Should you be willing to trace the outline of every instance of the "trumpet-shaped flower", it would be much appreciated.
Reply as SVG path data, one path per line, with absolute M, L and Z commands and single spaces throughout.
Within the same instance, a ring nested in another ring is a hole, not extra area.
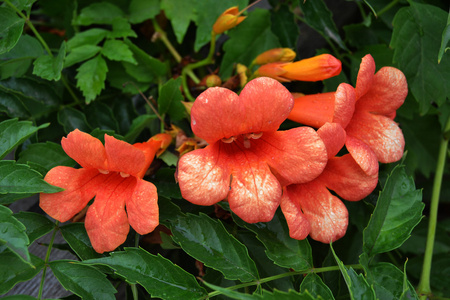
M 302 81 L 321 81 L 337 75 L 341 72 L 342 67 L 340 61 L 333 56 L 328 54 L 323 54 L 311 58 L 305 59 L 295 62 L 286 62 L 288 63 L 276 62 L 270 63 L 263 65 L 255 72 L 255 76 L 264 76 L 273 78 L 281 82 L 288 82 L 293 80 Z
M 262 77 L 252 80 L 244 88 L 239 96 L 228 89 L 217 87 L 208 89 L 199 96 L 194 103 L 191 113 L 191 126 L 194 134 L 210 143 L 206 148 L 195 150 L 184 155 L 179 159 L 177 177 L 182 195 L 187 200 L 198 205 L 211 205 L 225 199 L 229 202 L 231 210 L 245 221 L 251 223 L 271 220 L 281 200 L 283 185 L 312 181 L 321 173 L 327 163 L 327 154 L 325 146 L 316 131 L 308 127 L 302 127 L 284 131 L 276 131 L 286 118 L 293 106 L 293 98 L 286 88 L 274 79 Z
M 329 159 L 328 163 L 322 174 L 314 180 L 306 183 L 290 185 L 284 188 L 280 207 L 287 220 L 291 237 L 300 240 L 305 238 L 309 235 L 315 240 L 325 243 L 330 243 L 340 238 L 345 234 L 348 223 L 348 212 L 341 200 L 329 191 L 332 190 L 343 199 L 351 201 L 357 201 L 363 199 L 375 189 L 378 181 L 378 161 L 370 148 L 360 141 L 351 137 L 347 137 L 341 125 L 337 123 L 327 123 L 317 131 L 327 147 Z M 350 153 L 339 157 L 334 157 L 345 143 L 353 146 L 348 148 Z
M 371 55 L 366 55 L 362 60 L 358 74 L 356 86 L 354 90 L 348 84 L 341 84 L 335 93 L 328 93 L 306 96 L 295 99 L 295 105 L 288 118 L 294 121 L 315 127 L 319 127 L 328 122 L 338 122 L 345 128 L 347 136 L 360 140 L 371 148 L 379 161 L 385 163 L 396 162 L 402 157 L 405 143 L 401 129 L 393 120 L 397 110 L 403 103 L 408 92 L 406 78 L 400 70 L 392 67 L 383 67 L 375 75 L 375 63 Z M 348 149 L 353 145 L 347 145 Z
M 213 32 L 216 34 L 220 34 L 232 28 L 233 28 L 242 22 L 247 17 L 243 16 L 240 16 L 239 10 L 237 6 L 235 6 L 228 9 L 221 14 L 216 21 L 213 26 Z
M 131 145 L 123 141 L 118 140 L 111 136 L 105 135 L 105 146 L 99 140 L 76 129 L 61 141 L 64 151 L 80 165 L 81 169 L 59 166 L 50 170 L 45 177 L 46 182 L 66 190 L 53 194 L 40 194 L 40 207 L 53 218 L 61 222 L 68 221 L 84 208 L 95 195 L 95 199 L 86 212 L 85 226 L 93 248 L 100 253 L 113 250 L 125 241 L 130 225 L 140 234 L 150 233 L 159 223 L 159 216 L 156 187 L 151 183 L 142 179 L 151 163 L 157 151 L 168 142 L 165 136 L 156 136 L 148 141 Z

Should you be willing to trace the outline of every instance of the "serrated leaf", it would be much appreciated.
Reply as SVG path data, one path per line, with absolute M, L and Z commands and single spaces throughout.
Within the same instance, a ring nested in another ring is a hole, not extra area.
M 80 111 L 70 107 L 66 107 L 58 112 L 58 121 L 64 128 L 64 130 L 67 134 L 73 130 L 78 129 L 84 132 L 90 132 L 92 129 L 88 123 L 86 117 L 84 113 Z
M 47 171 L 57 166 L 65 166 L 74 167 L 77 163 L 65 153 L 60 144 L 58 144 L 51 142 L 47 142 L 45 143 L 36 143 L 28 145 L 26 149 L 20 152 L 17 162 L 23 164 L 30 162 L 36 163 L 43 167 Z
M 112 25 L 112 32 L 109 32 L 108 35 L 109 38 L 120 38 L 133 37 L 137 37 L 137 35 L 133 29 L 132 31 L 131 25 L 126 18 L 119 18 L 115 19 Z
M 272 12 L 271 17 L 271 27 L 273 32 L 278 38 L 282 47 L 287 47 L 293 49 L 297 48 L 296 47 L 299 34 L 299 29 L 294 19 L 294 14 L 290 10 L 287 5 L 281 5 L 279 9 Z
M 122 62 L 107 61 L 109 70 L 107 74 L 107 80 L 110 84 L 112 86 L 120 90 L 124 93 L 131 94 L 135 95 L 136 94 L 147 91 L 151 84 L 150 82 L 139 82 L 135 78 L 128 74 Z M 131 63 L 130 66 L 134 66 Z
M 159 255 L 153 255 L 142 249 L 128 248 L 124 251 L 118 252 L 112 252 L 110 257 L 89 260 L 82 262 L 85 264 L 105 265 L 110 267 L 118 274 L 126 278 L 129 283 L 138 283 L 142 285 L 152 297 L 159 297 L 165 299 L 198 299 L 207 295 L 206 291 L 198 284 L 194 276 L 188 273 L 167 259 Z
M 389 263 L 377 263 L 377 264 L 370 266 L 368 272 L 368 279 L 370 284 L 373 285 L 377 298 L 385 300 L 391 300 L 402 299 L 402 294 L 405 299 L 418 299 L 417 294 L 411 284 L 407 282 L 406 290 L 404 290 L 404 280 L 405 274 L 393 265 Z
M 261 223 L 249 224 L 243 221 L 233 214 L 233 218 L 239 226 L 247 228 L 256 234 L 258 239 L 263 243 L 266 248 L 266 255 L 276 264 L 280 266 L 293 269 L 297 271 L 306 270 L 313 267 L 311 248 L 307 240 L 298 240 L 292 239 L 289 235 L 289 230 L 285 220 L 280 211 L 277 211 L 272 220 L 266 223 Z
M 18 119 L 10 119 L 4 121 L 0 123 L 0 132 L 2 133 L 0 136 L 0 159 L 3 159 L 6 155 L 40 129 L 44 128 L 48 126 L 48 124 L 44 124 L 38 127 L 32 125 L 32 122 L 28 121 L 18 121 Z
M 151 19 L 158 15 L 160 11 L 160 6 L 158 0 L 131 0 L 129 7 L 129 19 L 130 23 L 135 24 L 140 23 L 148 19 Z
M 28 166 L 23 164 L 18 164 L 13 161 L 2 160 L 4 161 L 0 161 L 0 194 L 14 193 L 18 194 L 35 193 L 53 193 L 62 191 L 63 189 L 49 184 L 42 179 L 42 175 Z
M 25 10 L 28 14 L 30 10 L 33 3 L 37 1 L 38 0 L 11 0 L 10 3 L 14 5 L 19 11 Z
M 14 217 L 24 225 L 26 229 L 26 233 L 28 237 L 30 244 L 37 239 L 43 236 L 52 230 L 56 226 L 48 218 L 41 214 L 30 212 L 21 211 L 21 212 L 14 214 Z
M 116 18 L 123 18 L 124 14 L 122 10 L 117 6 L 111 3 L 107 2 L 101 2 L 99 3 L 94 3 L 82 9 L 81 11 L 73 23 L 76 25 L 82 25 L 86 26 L 94 24 L 112 24 Z
M 136 65 L 124 62 L 125 68 L 128 74 L 134 77 L 137 81 L 142 82 L 152 82 L 156 76 L 157 77 L 164 76 L 168 71 L 166 64 L 154 58 L 138 47 L 127 39 L 123 40 L 129 47 L 132 52 L 133 52 L 135 60 L 137 61 L 138 65 Z
M 94 46 L 98 44 L 100 42 L 107 36 L 108 32 L 107 30 L 98 28 L 94 28 L 75 34 L 67 43 L 67 47 L 69 51 L 73 50 L 75 48 L 80 47 L 86 45 L 90 45 Z
M 445 52 L 450 49 L 450 47 L 447 47 L 450 41 L 450 10 L 449 13 L 447 20 L 447 24 L 442 34 L 441 44 L 440 49 L 438 55 L 438 62 L 439 64 Z
M 0 204 L 9 204 L 14 202 L 17 200 L 27 198 L 33 195 L 33 193 L 27 193 L 25 194 L 0 194 Z
M 309 273 L 302 281 L 300 287 L 300 291 L 303 292 L 308 291 L 312 296 L 316 298 L 320 296 L 323 299 L 331 300 L 334 299 L 333 293 L 331 291 L 327 285 L 325 285 L 321 278 L 316 274 L 314 273 Z
M 223 287 L 212 284 L 205 281 L 202 283 L 211 289 L 217 291 L 226 296 L 232 299 L 245 300 L 254 300 L 255 298 L 255 296 L 247 294 L 240 293 L 236 291 L 231 290 Z
M 155 115 L 141 115 L 134 119 L 133 120 L 128 133 L 125 136 L 125 140 L 129 142 L 130 143 L 134 142 L 134 141 L 139 134 L 148 126 L 149 126 L 152 121 L 158 117 Z
M 186 115 L 185 112 L 186 110 L 183 104 L 181 103 L 184 99 L 180 89 L 181 85 L 181 76 L 176 79 L 171 79 L 162 86 L 158 100 L 158 109 L 160 114 L 162 115 L 167 113 L 171 118 L 173 120 L 181 120 Z
M 44 261 L 41 259 L 31 254 L 31 264 L 25 262 L 16 255 L 8 250 L 4 250 L 0 255 L 0 270 L 3 270 L 0 273 L 0 294 L 4 294 L 14 287 L 17 283 L 26 281 L 31 279 L 37 275 L 40 271 L 44 265 Z
M 98 46 L 86 44 L 78 47 L 73 48 L 70 53 L 66 56 L 64 66 L 66 68 L 71 66 L 75 64 L 91 58 L 97 54 L 102 50 L 102 48 Z
M 171 22 L 175 35 L 177 39 L 177 42 L 181 44 L 183 40 L 189 26 L 190 22 L 196 20 L 196 14 L 195 10 L 196 6 L 196 0 L 162 0 L 160 5 L 162 10 L 164 10 L 166 16 Z
M 351 300 L 356 300 L 363 299 L 367 300 L 376 299 L 375 290 L 371 287 L 370 287 L 368 283 L 362 274 L 357 274 L 352 267 L 349 268 L 348 269 L 336 255 L 333 248 L 330 243 L 331 249 L 334 257 L 337 263 L 346 283 L 347 287 L 349 291 Z
M 435 6 L 411 2 L 409 7 L 401 8 L 397 13 L 393 21 L 393 31 L 390 45 L 394 50 L 394 61 L 404 73 L 407 79 L 409 87 L 414 97 L 419 103 L 421 114 L 425 114 L 430 108 L 433 102 L 440 106 L 445 102 L 446 98 L 450 98 L 450 87 L 448 84 L 448 78 L 450 78 L 450 60 L 443 60 L 439 65 L 436 59 L 436 55 L 439 51 L 442 33 L 446 25 L 447 16 L 446 12 Z
M 106 279 L 106 276 L 95 268 L 87 265 L 77 264 L 76 262 L 65 260 L 60 260 L 58 261 L 53 261 L 49 263 L 53 273 L 58 280 L 65 289 L 70 291 L 84 299 L 116 299 L 114 295 L 117 292 L 109 280 Z
M 66 53 L 66 44 L 64 40 L 61 45 L 57 56 L 53 57 L 49 55 L 44 55 L 37 58 L 34 62 L 33 74 L 47 80 L 53 80 L 58 81 L 61 77 L 61 72 L 63 68 L 64 64 L 64 60 Z
M 422 190 L 415 190 L 415 185 L 413 179 L 407 175 L 403 166 L 396 166 L 389 176 L 385 185 L 378 199 L 377 204 L 369 222 L 363 233 L 363 250 L 370 257 L 376 254 L 386 252 L 392 250 L 401 246 L 406 239 L 408 239 L 413 228 L 421 221 L 424 205 L 422 202 Z
M 71 223 L 60 227 L 60 229 L 64 239 L 69 245 L 74 252 L 83 260 L 101 257 L 102 256 L 95 251 L 92 246 L 83 223 Z
M 14 217 L 12 211 L 8 208 L 4 206 L 0 206 L 0 246 L 5 246 L 19 257 L 26 262 L 30 263 L 30 254 L 28 251 L 28 246 L 30 242 L 26 233 L 26 227 L 19 221 Z
M 249 257 L 247 248 L 230 234 L 226 230 L 220 221 L 212 219 L 204 214 L 197 215 L 187 214 L 186 216 L 180 217 L 171 223 L 171 229 L 174 241 L 180 245 L 184 251 L 206 265 L 219 271 L 224 274 L 225 278 L 231 280 L 238 280 L 245 282 L 257 280 L 259 277 L 254 261 Z
M 134 59 L 132 51 L 129 48 L 127 44 L 120 40 L 116 40 L 110 39 L 104 43 L 102 50 L 102 55 L 111 60 L 118 61 L 123 61 L 128 62 L 133 64 L 137 64 L 137 61 Z
M 233 68 L 236 63 L 240 63 L 248 66 L 254 58 L 261 53 L 270 49 L 280 47 L 280 45 L 277 37 L 271 30 L 270 12 L 268 10 L 256 9 L 249 13 L 247 18 L 233 30 L 228 33 L 230 38 L 225 42 L 223 48 L 225 53 L 220 68 L 220 76 L 223 78 L 227 78 L 231 76 Z
M 324 36 L 329 38 L 335 42 L 338 46 L 344 50 L 348 50 L 345 44 L 342 40 L 337 29 L 336 25 L 333 20 L 331 12 L 326 5 L 323 0 L 317 0 L 315 1 L 300 1 L 298 2 L 302 11 L 304 15 L 304 19 L 306 23 Z
M 92 128 L 98 128 L 102 130 L 108 130 L 118 132 L 118 124 L 112 110 L 109 106 L 102 102 L 98 102 L 96 101 L 87 106 L 84 111 L 87 119 L 89 123 Z
M 0 7 L 0 54 L 7 52 L 13 48 L 19 40 L 22 33 L 25 21 L 16 14 L 12 9 L 5 7 Z
M 108 71 L 107 65 L 104 59 L 99 55 L 85 62 L 77 69 L 78 73 L 75 77 L 77 80 L 77 87 L 80 88 L 85 98 L 86 103 L 89 103 L 96 98 L 104 88 L 105 84 L 106 74 Z

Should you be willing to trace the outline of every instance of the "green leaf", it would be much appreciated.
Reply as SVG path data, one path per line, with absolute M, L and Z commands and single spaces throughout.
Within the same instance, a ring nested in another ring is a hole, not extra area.
M 280 47 L 280 45 L 277 37 L 271 30 L 270 12 L 268 10 L 256 9 L 249 13 L 247 18 L 233 30 L 229 32 L 229 39 L 225 42 L 223 47 L 225 54 L 222 61 L 220 69 L 220 76 L 223 78 L 227 78 L 231 76 L 233 68 L 236 63 L 241 63 L 248 66 L 256 56 L 265 51 L 274 48 Z
M 266 255 L 276 264 L 280 266 L 293 269 L 297 271 L 306 270 L 313 267 L 311 248 L 307 240 L 298 240 L 292 239 L 289 235 L 289 230 L 285 220 L 280 211 L 278 211 L 270 222 L 262 223 L 249 224 L 241 220 L 237 216 L 233 215 L 234 219 L 239 226 L 247 228 L 256 234 L 258 239 L 263 243 L 266 248 Z
M 8 208 L 4 206 L 0 206 L 0 246 L 4 246 L 3 245 L 17 255 L 26 262 L 30 262 L 30 254 L 28 251 L 28 246 L 30 243 L 29 239 L 26 233 L 26 227 L 19 221 L 14 217 L 12 211 Z
M 104 59 L 99 55 L 85 62 L 77 69 L 78 73 L 75 77 L 77 80 L 77 87 L 80 88 L 85 98 L 87 104 L 96 98 L 100 93 L 104 89 L 105 85 L 106 74 L 108 71 L 107 65 Z
M 420 113 L 425 114 L 430 108 L 433 102 L 440 106 L 445 102 L 446 98 L 450 98 L 450 87 L 448 84 L 448 78 L 450 78 L 450 60 L 443 60 L 439 65 L 436 59 L 436 55 L 440 47 L 442 33 L 446 25 L 447 13 L 441 9 L 435 6 L 410 2 L 410 7 L 401 8 L 397 13 L 393 21 L 393 31 L 390 45 L 394 50 L 394 61 L 404 73 L 407 79 L 409 87 L 413 95 L 418 102 L 420 107 Z
M 53 57 L 49 55 L 44 55 L 37 58 L 34 62 L 33 74 L 34 74 L 44 79 L 49 80 L 53 80 L 58 81 L 61 77 L 61 72 L 63 68 L 64 64 L 64 60 L 66 53 L 66 44 L 64 40 L 61 45 L 57 56 Z
M 152 121 L 158 117 L 155 115 L 151 115 L 145 114 L 147 115 L 141 115 L 134 119 L 133 120 L 128 133 L 125 136 L 125 140 L 129 142 L 130 143 L 134 142 L 134 141 L 141 132 L 148 126 L 149 126 Z
M 27 281 L 31 279 L 37 275 L 44 266 L 44 261 L 41 259 L 31 254 L 31 265 L 28 263 L 26 263 L 20 258 L 9 250 L 4 250 L 0 255 L 0 270 L 2 270 L 0 273 L 0 294 L 4 294 L 14 287 L 17 283 Z
M 38 57 L 43 54 L 43 49 L 41 45 L 37 39 L 28 35 L 24 34 L 19 39 L 16 45 L 8 52 L 4 53 L 0 55 L 0 81 L 10 77 L 20 77 L 24 75 L 29 68 L 31 64 L 33 59 Z
M 82 9 L 80 13 L 74 21 L 73 24 L 76 25 L 82 25 L 86 26 L 94 24 L 113 24 L 113 21 L 117 18 L 124 18 L 124 13 L 120 8 L 113 4 L 108 2 L 102 2 L 98 3 L 94 3 Z
M 447 47 L 448 43 L 449 45 L 450 37 L 450 10 L 448 16 L 447 20 L 447 24 L 442 34 L 442 37 L 440 49 L 438 55 L 438 62 L 439 64 L 445 52 L 450 49 L 450 47 Z
M 133 53 L 138 65 L 128 63 L 124 63 L 125 68 L 128 74 L 134 77 L 137 81 L 142 82 L 152 82 L 154 78 L 166 75 L 168 71 L 166 64 L 154 58 L 138 47 L 127 39 L 123 41 L 128 45 L 130 49 Z
M 7 52 L 13 48 L 19 40 L 21 36 L 23 29 L 25 21 L 16 14 L 12 9 L 4 7 L 0 7 L 0 54 Z
M 40 129 L 44 128 L 48 126 L 48 124 L 44 124 L 38 127 L 32 125 L 32 122 L 28 121 L 18 121 L 18 119 L 10 119 L 4 121 L 0 123 L 0 133 L 1 131 L 0 140 L 0 159 L 2 159 L 16 147 L 21 144 L 32 135 Z
M 28 166 L 29 165 L 18 164 L 13 161 L 8 161 L 4 160 L 0 162 L 0 194 L 13 193 L 19 194 L 34 193 L 54 193 L 62 191 L 63 189 L 49 184 L 42 179 L 42 175 Z
M 95 251 L 92 246 L 84 225 L 84 223 L 71 223 L 60 227 L 64 239 L 72 249 L 77 255 L 79 257 L 84 260 L 101 257 L 102 256 Z
M 78 47 L 73 48 L 70 53 L 66 56 L 65 60 L 64 67 L 67 68 L 75 64 L 91 58 L 97 54 L 102 50 L 102 48 L 97 46 L 93 45 L 86 44 Z
M 114 38 L 138 37 L 134 30 L 132 30 L 131 25 L 126 18 L 118 18 L 116 19 L 115 19 L 112 25 L 112 30 L 113 31 L 108 33 L 108 37 L 113 39 Z
M 116 299 L 114 295 L 117 291 L 103 273 L 102 273 L 95 268 L 91 266 L 79 264 L 75 262 L 66 260 L 50 261 L 50 266 L 55 276 L 61 284 L 66 290 L 69 290 L 83 299 Z
M 8 93 L 4 92 L 0 89 L 0 112 L 3 112 L 10 117 L 15 118 L 19 117 L 20 118 L 26 118 L 30 116 L 30 115 L 27 109 L 18 96 Z
M 43 167 L 47 171 L 57 166 L 65 166 L 74 167 L 77 163 L 67 155 L 62 148 L 60 144 L 58 144 L 51 142 L 47 142 L 45 143 L 36 143 L 28 145 L 26 149 L 20 152 L 17 162 L 23 164 L 30 162 L 36 163 Z
M 287 5 L 281 5 L 279 9 L 271 13 L 271 28 L 273 32 L 278 38 L 282 47 L 287 47 L 295 50 L 299 34 L 299 30 L 298 26 L 295 21 L 294 15 L 290 10 Z
M 17 200 L 27 198 L 35 194 L 33 193 L 28 193 L 24 194 L 0 194 L 0 204 L 9 204 L 14 202 Z
M 327 285 L 325 285 L 321 278 L 317 274 L 313 273 L 309 273 L 302 281 L 300 287 L 300 291 L 303 292 L 308 291 L 312 296 L 316 297 L 316 298 L 320 296 L 323 299 L 330 299 L 328 300 L 334 299 L 334 297 L 331 291 Z
M 158 191 L 158 195 L 161 195 L 171 199 L 182 199 L 181 193 L 178 185 L 175 181 L 175 168 L 163 168 L 158 170 L 156 174 L 155 173 L 156 180 L 152 181 L 156 186 Z M 165 154 L 171 152 L 166 151 L 158 158 L 162 159 Z M 175 156 L 174 154 L 171 155 Z
M 368 282 L 366 280 L 362 274 L 357 274 L 352 267 L 348 268 L 343 264 L 341 260 L 337 257 L 331 244 L 330 245 L 331 250 L 336 261 L 343 276 L 350 294 L 351 300 L 357 300 L 362 299 L 371 300 L 371 299 L 375 300 L 376 298 L 375 292 L 373 288 L 369 286 Z
M 3 297 L 2 298 L 2 299 L 7 300 L 36 300 L 37 298 L 31 296 L 20 294 L 16 294 L 18 295 L 10 295 Z
M 132 51 L 129 48 L 127 44 L 120 40 L 108 40 L 104 43 L 102 51 L 102 55 L 111 60 L 118 61 L 125 61 L 133 64 L 137 64 L 137 61 L 134 59 Z
M 158 100 L 158 105 L 159 113 L 162 115 L 167 113 L 171 118 L 173 120 L 180 120 L 184 118 L 186 114 L 186 110 L 183 104 L 181 103 L 184 99 L 180 89 L 181 83 L 181 76 L 176 79 L 171 79 L 162 86 Z
M 97 28 L 93 28 L 76 34 L 67 42 L 67 47 L 69 51 L 73 50 L 75 48 L 80 47 L 86 45 L 90 45 L 94 46 L 98 44 L 100 42 L 108 35 L 108 31 L 104 29 Z
M 64 130 L 67 134 L 72 131 L 76 129 L 85 132 L 89 132 L 92 130 L 90 125 L 88 123 L 86 117 L 84 113 L 80 111 L 70 107 L 66 107 L 58 112 L 58 121 L 64 128 Z
M 228 289 L 220 286 L 214 285 L 205 281 L 202 283 L 211 289 L 212 289 L 219 292 L 224 295 L 232 299 L 247 300 L 254 300 L 255 298 L 255 296 L 248 294 L 239 293 L 239 292 Z
M 171 20 L 172 27 L 178 42 L 178 43 L 182 43 L 185 35 L 189 26 L 190 22 L 196 20 L 196 11 L 195 13 L 196 5 L 197 0 L 162 0 L 160 5 L 162 10 L 164 10 L 165 14 L 169 20 Z
M 21 211 L 21 212 L 14 214 L 14 217 L 23 224 L 26 228 L 26 233 L 28 237 L 30 244 L 37 239 L 43 236 L 48 233 L 53 229 L 55 225 L 48 218 L 41 214 L 30 212 Z
M 344 50 L 347 50 L 347 48 L 340 36 L 336 26 L 333 20 L 331 12 L 326 5 L 323 0 L 318 0 L 316 1 L 298 1 L 300 7 L 304 14 L 304 19 L 307 24 L 327 38 L 329 38 L 335 42 L 338 46 Z
M 129 7 L 129 19 L 130 23 L 135 24 L 140 23 L 144 21 L 149 19 L 153 19 L 157 15 L 158 15 L 160 11 L 159 2 L 158 0 L 131 0 Z
M 404 167 L 400 166 L 396 166 L 389 176 L 385 185 L 378 199 L 377 204 L 369 222 L 363 233 L 363 248 L 365 253 L 370 257 L 376 254 L 386 252 L 398 248 L 408 239 L 413 228 L 421 221 L 424 205 L 422 202 L 422 194 L 421 190 L 416 190 L 413 179 L 406 174 Z
M 174 241 L 179 244 L 186 253 L 200 261 L 206 265 L 219 271 L 224 274 L 225 278 L 231 280 L 238 280 L 245 282 L 256 280 L 259 278 L 257 269 L 253 260 L 249 257 L 247 248 L 230 234 L 227 231 L 220 221 L 212 219 L 205 214 L 195 215 L 189 214 L 179 218 L 171 224 L 171 229 Z
M 10 0 L 10 3 L 14 5 L 17 9 L 21 11 L 24 10 L 28 13 L 30 12 L 31 6 L 34 5 L 32 4 L 38 0 Z
M 389 263 L 377 263 L 377 264 L 370 266 L 368 272 L 369 272 L 368 277 L 369 283 L 373 285 L 376 295 L 378 299 L 389 300 L 402 299 L 403 295 L 404 299 L 419 299 L 412 285 L 408 281 L 406 287 L 406 291 L 404 288 L 404 280 L 405 274 L 393 265 Z
M 206 291 L 198 284 L 194 276 L 188 273 L 167 259 L 159 255 L 153 255 L 142 249 L 128 248 L 124 251 L 118 252 L 112 252 L 110 257 L 88 260 L 82 263 L 87 264 L 105 265 L 115 270 L 115 273 L 126 278 L 129 283 L 138 283 L 142 285 L 152 297 L 157 297 L 165 299 L 199 299 L 207 295 Z
M 102 102 L 96 101 L 87 106 L 84 111 L 87 119 L 92 128 L 98 128 L 102 130 L 109 130 L 117 132 L 118 130 L 118 124 L 116 119 L 110 106 L 109 106 Z
M 107 74 L 107 80 L 110 84 L 112 86 L 120 90 L 124 93 L 129 93 L 134 95 L 140 92 L 145 92 L 151 86 L 150 82 L 141 82 L 137 81 L 134 77 L 128 74 L 122 62 L 107 61 L 109 70 Z M 130 66 L 134 66 L 131 63 Z

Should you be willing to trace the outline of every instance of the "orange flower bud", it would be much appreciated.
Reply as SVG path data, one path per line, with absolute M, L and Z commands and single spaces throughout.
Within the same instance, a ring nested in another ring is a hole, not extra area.
M 246 17 L 242 16 L 238 16 L 240 15 L 237 5 L 228 9 L 220 15 L 216 21 L 213 26 L 213 32 L 217 34 L 220 34 L 236 26 L 243 21 Z
M 257 56 L 253 62 L 254 64 L 261 65 L 274 62 L 289 62 L 293 60 L 295 58 L 296 54 L 294 51 L 289 48 L 273 48 L 275 49 L 268 50 Z
M 314 57 L 283 65 L 281 68 L 287 72 L 282 76 L 290 80 L 307 81 L 317 81 L 324 80 L 337 75 L 342 71 L 341 62 L 333 56 L 329 54 L 323 54 Z
M 284 77 L 285 72 L 287 71 L 283 69 L 283 66 L 287 63 L 273 62 L 275 63 L 270 63 L 263 65 L 258 69 L 255 71 L 254 76 L 259 77 L 269 77 L 277 80 L 281 82 L 289 82 L 290 80 Z
M 160 133 L 150 138 L 152 139 L 149 140 L 160 141 L 161 141 L 160 149 L 158 151 L 157 149 L 156 156 L 159 157 L 162 153 L 166 152 L 165 151 L 171 143 L 172 142 L 172 138 L 170 134 L 164 133 Z
M 238 63 L 236 67 L 237 74 L 239 75 L 240 82 L 240 86 L 243 87 L 244 87 L 248 80 L 247 73 L 248 68 L 245 65 L 241 64 Z

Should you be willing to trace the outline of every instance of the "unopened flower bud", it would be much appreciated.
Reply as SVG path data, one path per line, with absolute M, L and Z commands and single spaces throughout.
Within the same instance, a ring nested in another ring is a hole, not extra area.
M 242 16 L 239 16 L 239 11 L 237 6 L 235 6 L 228 9 L 220 15 L 216 21 L 213 26 L 213 32 L 217 34 L 220 34 L 236 26 L 243 21 L 246 17 Z
M 269 77 L 277 80 L 280 82 L 287 82 L 291 81 L 283 76 L 287 72 L 281 67 L 287 63 L 282 63 L 276 62 L 274 63 L 270 63 L 263 65 L 258 69 L 255 71 L 254 76 L 259 77 Z
M 222 82 L 221 78 L 218 76 L 214 74 L 207 76 L 205 81 L 206 85 L 208 88 L 211 87 L 221 86 Z
M 289 62 L 293 60 L 295 58 L 296 54 L 294 51 L 289 48 L 275 48 L 264 52 L 256 57 L 254 61 L 254 64 L 261 65 L 274 62 Z

